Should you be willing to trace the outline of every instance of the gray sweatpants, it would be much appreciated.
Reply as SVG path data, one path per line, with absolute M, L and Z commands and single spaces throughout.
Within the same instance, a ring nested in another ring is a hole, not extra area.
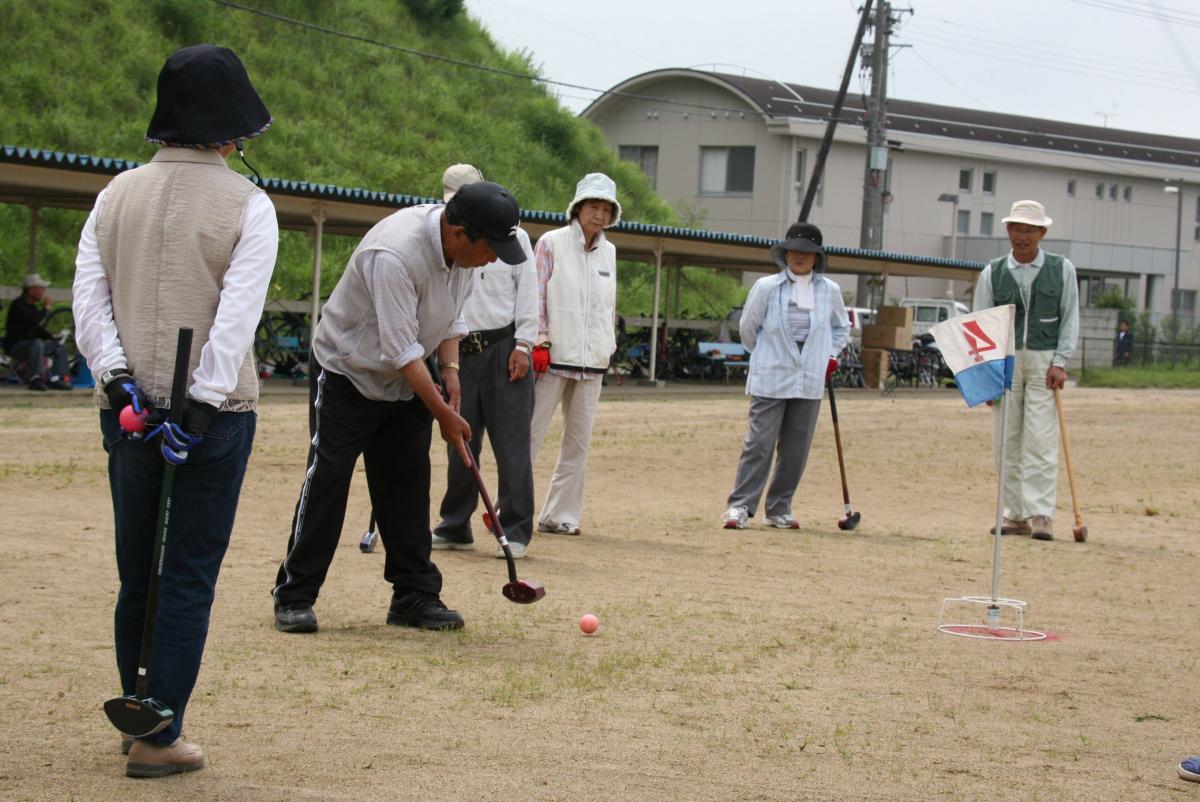
M 780 399 L 751 396 L 749 426 L 736 474 L 735 487 L 728 500 L 728 507 L 746 507 L 749 516 L 755 516 L 770 469 L 772 449 L 778 453 L 774 475 L 767 493 L 766 514 L 774 516 L 791 513 L 792 499 L 803 473 L 815 430 L 821 403 L 821 399 Z

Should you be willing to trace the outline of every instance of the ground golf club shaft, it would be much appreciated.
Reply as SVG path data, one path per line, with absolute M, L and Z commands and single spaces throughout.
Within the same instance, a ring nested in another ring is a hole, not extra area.
M 1075 526 L 1073 530 L 1073 535 L 1076 542 L 1086 542 L 1088 531 L 1082 520 L 1076 487 L 1072 460 L 1066 428 L 1065 416 L 1060 391 L 1055 389 L 1054 394 L 1069 484 L 1071 494 Z
M 146 606 L 135 693 L 131 696 L 121 696 L 108 700 L 104 706 L 105 712 L 112 724 L 124 734 L 136 737 L 145 737 L 165 729 L 174 719 L 174 711 L 148 695 L 149 667 L 153 648 L 159 587 L 172 508 L 172 496 L 176 466 L 166 461 L 162 475 L 159 506 L 149 582 L 147 590 Z M 181 422 L 193 332 L 191 328 L 179 328 L 168 418 L 175 423 Z M 139 443 L 129 447 L 144 447 Z
M 507 566 L 509 581 L 502 590 L 503 595 L 511 601 L 524 604 L 536 602 L 546 594 L 542 583 L 530 580 L 519 580 L 511 550 L 502 529 L 501 523 L 469 446 L 464 450 L 464 459 L 475 481 L 486 510 L 485 522 L 498 541 L 503 551 Z
M 836 447 L 844 505 L 844 516 L 838 520 L 838 527 L 842 530 L 852 530 L 858 525 L 861 519 L 861 514 L 853 510 L 850 501 L 844 461 L 843 449 L 840 437 L 840 430 L 832 375 L 827 379 L 827 386 Z

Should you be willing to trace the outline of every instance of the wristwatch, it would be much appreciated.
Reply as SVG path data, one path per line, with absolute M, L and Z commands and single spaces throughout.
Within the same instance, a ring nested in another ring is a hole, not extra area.
M 521 351 L 527 355 L 531 355 L 531 348 L 527 343 L 523 342 L 517 342 L 515 346 L 515 350 Z
M 447 363 L 439 363 L 438 367 L 440 371 L 441 370 L 453 369 L 454 370 L 460 370 L 460 365 L 456 362 L 449 362 Z
M 99 380 L 101 388 L 105 387 L 115 378 L 119 376 L 126 376 L 130 375 L 127 368 L 121 367 L 123 368 L 109 369 L 102 372 L 99 377 Z

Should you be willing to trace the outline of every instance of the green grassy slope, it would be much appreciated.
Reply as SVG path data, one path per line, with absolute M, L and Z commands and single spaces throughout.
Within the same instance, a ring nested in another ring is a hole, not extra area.
M 616 179 L 627 220 L 670 223 L 676 218 L 635 165 L 617 160 L 595 127 L 563 110 L 540 84 L 483 72 L 295 26 L 204 0 L 109 0 L 105 2 L 0 0 L 0 51 L 5 52 L 4 77 L 0 84 L 0 143 L 145 160 L 155 151 L 143 138 L 153 106 L 157 73 L 165 57 L 179 46 L 203 42 L 227 45 L 239 54 L 276 121 L 268 134 L 247 144 L 247 156 L 264 176 L 427 195 L 438 192 L 443 167 L 458 160 L 473 163 L 490 179 L 509 185 L 524 207 L 561 210 L 571 198 L 576 181 L 587 171 L 604 171 Z M 246 5 L 373 40 L 528 74 L 535 72 L 527 55 L 502 52 L 478 23 L 463 14 L 435 23 L 418 22 L 401 0 L 245 0 Z M 81 213 L 43 210 L 38 270 L 60 285 L 70 282 Z M 0 284 L 14 284 L 25 271 L 29 216 L 26 208 L 0 205 Z M 304 234 L 285 234 L 273 297 L 297 297 L 307 289 L 311 250 Z M 325 292 L 329 291 L 354 243 L 347 238 L 328 237 Z M 715 284 L 736 303 L 741 291 L 731 279 Z

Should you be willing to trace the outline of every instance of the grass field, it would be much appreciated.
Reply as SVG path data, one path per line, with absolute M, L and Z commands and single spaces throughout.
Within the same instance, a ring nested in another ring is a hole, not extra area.
M 381 553 L 363 555 L 356 546 L 368 516 L 364 477 L 356 477 L 343 540 L 317 608 L 323 629 L 308 637 L 274 632 L 269 594 L 302 475 L 306 440 L 305 408 L 298 397 L 267 400 L 215 606 L 209 647 L 185 728 L 210 757 L 205 771 L 158 781 L 126 780 L 117 739 L 99 705 L 117 690 L 110 620 L 116 591 L 109 497 L 94 413 L 82 400 L 0 393 L 0 588 L 0 798 L 8 800 L 333 800 L 422 799 L 571 800 L 1153 800 L 1193 798 L 1198 788 L 1175 778 L 1177 760 L 1200 749 L 1195 712 L 1200 504 L 1195 491 L 1200 441 L 1197 392 L 1072 389 L 1064 395 L 1089 542 L 1072 543 L 1069 494 L 1062 478 L 1056 542 L 1005 538 L 1000 592 L 1029 602 L 1028 625 L 1055 637 L 1039 644 L 993 643 L 946 636 L 934 630 L 941 599 L 989 590 L 995 493 L 988 412 L 966 409 L 953 391 L 841 393 L 839 401 L 852 495 L 864 523 L 851 534 L 836 529 L 842 501 L 826 412 L 795 505 L 802 530 L 725 532 L 718 525 L 745 427 L 746 400 L 734 394 L 605 399 L 597 419 L 581 538 L 537 536 L 520 571 L 548 586 L 544 601 L 524 608 L 502 599 L 503 567 L 489 548 L 435 557 L 445 576 L 444 598 L 468 620 L 461 634 L 424 633 L 387 627 Z M 581 636 L 575 622 L 587 611 L 601 618 L 597 636 Z M 547 447 L 534 469 L 542 492 L 556 449 Z M 444 480 L 445 453 L 435 448 L 435 500 Z
M 1090 368 L 1080 374 L 1079 383 L 1086 387 L 1132 388 L 1179 389 L 1200 389 L 1200 371 L 1195 364 L 1181 365 L 1174 368 L 1167 365 L 1109 368 Z

